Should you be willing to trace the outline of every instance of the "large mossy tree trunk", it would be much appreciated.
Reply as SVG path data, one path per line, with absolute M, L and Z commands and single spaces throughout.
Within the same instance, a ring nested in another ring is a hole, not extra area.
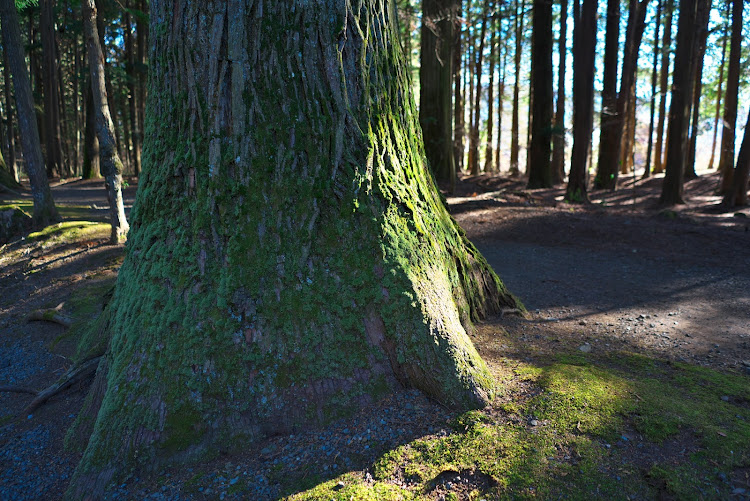
M 285 3 L 242 1 L 217 3 L 153 0 L 150 13 L 152 42 L 150 85 L 142 170 L 125 260 L 107 313 L 112 340 L 94 385 L 103 397 L 91 396 L 82 417 L 99 411 L 85 452 L 68 495 L 97 494 L 135 462 L 157 467 L 171 461 L 188 461 L 219 450 L 231 450 L 270 434 L 288 432 L 336 418 L 401 387 L 415 387 L 446 405 L 462 408 L 482 407 L 494 393 L 493 380 L 467 335 L 471 321 L 505 307 L 522 308 L 449 215 L 425 165 L 421 135 L 390 0 L 371 0 L 359 3 L 300 0 Z

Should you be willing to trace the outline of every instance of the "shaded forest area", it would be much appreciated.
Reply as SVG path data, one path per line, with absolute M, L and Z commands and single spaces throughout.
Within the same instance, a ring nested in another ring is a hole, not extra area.
M 0 0 L 0 499 L 430 499 L 750 499 L 750 214 L 747 203 L 750 162 L 750 12 L 742 0 L 365 0 L 357 2 L 248 0 L 212 3 L 189 0 Z

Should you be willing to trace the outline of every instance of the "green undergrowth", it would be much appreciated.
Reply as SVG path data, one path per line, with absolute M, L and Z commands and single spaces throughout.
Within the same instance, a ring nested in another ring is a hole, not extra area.
M 56 207 L 60 216 L 65 220 L 99 220 L 103 221 L 107 220 L 108 211 L 96 210 L 87 205 L 61 204 L 57 203 Z M 6 200 L 0 202 L 0 211 L 14 208 L 18 208 L 29 214 L 33 214 L 33 202 L 30 200 Z
M 655 498 L 700 499 L 731 498 L 735 473 L 750 466 L 750 379 L 745 376 L 722 373 L 709 369 L 626 354 L 602 359 L 560 356 L 542 365 L 513 362 L 514 368 L 502 376 L 510 392 L 487 409 L 460 414 L 450 424 L 451 432 L 443 436 L 424 436 L 385 453 L 370 468 L 372 479 L 357 472 L 348 473 L 293 495 L 290 499 L 433 499 L 438 498 L 453 499 L 650 499 Z M 446 489 L 446 479 L 458 476 L 471 480 L 459 488 Z

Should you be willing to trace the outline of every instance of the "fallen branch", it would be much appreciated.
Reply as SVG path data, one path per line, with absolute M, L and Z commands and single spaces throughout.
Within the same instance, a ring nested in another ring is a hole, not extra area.
M 36 390 L 29 388 L 17 386 L 0 386 L 0 392 L 23 393 L 27 393 L 37 395 L 38 393 Z
M 58 381 L 49 387 L 39 392 L 37 396 L 23 411 L 23 415 L 27 415 L 31 414 L 38 408 L 48 400 L 74 384 L 95 373 L 101 357 L 96 357 L 85 362 L 78 366 L 72 368 Z
M 61 311 L 63 304 L 63 302 L 55 308 L 37 310 L 33 312 L 28 316 L 27 321 L 46 321 L 56 323 L 65 327 L 68 328 L 72 325 L 72 320 L 68 317 L 62 314 Z

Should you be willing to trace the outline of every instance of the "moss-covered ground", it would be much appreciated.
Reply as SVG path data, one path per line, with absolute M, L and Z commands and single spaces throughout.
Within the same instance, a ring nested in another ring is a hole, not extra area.
M 510 359 L 496 360 L 492 366 L 505 394 L 487 409 L 460 414 L 450 421 L 452 432 L 444 436 L 426 435 L 387 452 L 370 466 L 371 475 L 358 472 L 348 473 L 291 496 L 291 500 L 338 499 L 643 499 L 665 498 L 688 499 L 730 499 L 733 494 L 733 482 L 747 481 L 743 476 L 750 465 L 750 381 L 744 376 L 629 354 L 611 354 L 603 358 L 584 355 L 550 357 L 542 362 L 531 363 Z

